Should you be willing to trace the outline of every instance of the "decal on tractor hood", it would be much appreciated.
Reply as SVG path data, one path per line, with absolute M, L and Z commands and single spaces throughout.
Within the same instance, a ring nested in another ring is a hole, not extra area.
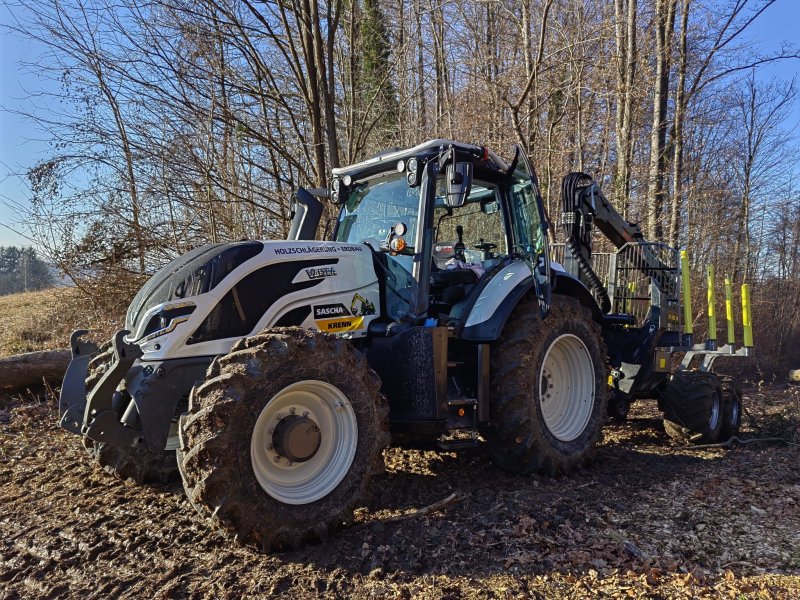
M 358 293 L 355 293 L 351 302 L 350 310 L 353 315 L 359 315 L 361 316 L 372 315 L 376 313 L 375 304 L 365 298 Z
M 310 245 L 308 246 L 280 247 L 275 247 L 274 251 L 276 255 L 316 254 L 321 253 L 352 252 L 364 252 L 363 246 L 335 245 Z
M 336 266 L 312 266 L 302 267 L 302 263 L 299 270 L 291 283 L 298 283 L 308 281 L 319 281 L 330 278 L 339 276 Z
M 349 309 L 342 303 L 318 305 L 314 305 L 314 318 L 317 319 L 338 316 L 365 316 L 374 315 L 376 311 L 374 303 L 365 298 L 359 293 L 355 293 L 352 298 Z
M 308 268 L 304 269 L 305 273 L 309 280 L 313 280 L 337 276 L 336 271 L 334 267 L 319 267 L 317 268 Z
M 330 317 L 347 316 L 351 316 L 351 314 L 343 304 L 339 303 L 340 304 L 332 304 L 316 306 L 314 308 L 314 319 L 322 319 Z
M 364 317 L 376 314 L 375 304 L 359 293 L 354 293 L 349 308 L 341 303 L 332 303 L 313 306 L 313 312 L 315 323 L 321 331 L 330 332 L 341 332 L 358 330 L 364 328 Z
M 321 331 L 326 332 L 335 333 L 352 331 L 360 329 L 363 327 L 364 317 L 350 317 L 320 320 L 315 321 L 316 325 Z

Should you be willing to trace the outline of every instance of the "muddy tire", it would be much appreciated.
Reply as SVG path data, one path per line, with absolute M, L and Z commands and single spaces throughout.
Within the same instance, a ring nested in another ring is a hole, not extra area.
M 628 416 L 631 404 L 631 401 L 620 393 L 618 393 L 613 390 L 609 390 L 609 396 L 607 410 L 608 416 L 614 421 L 618 423 L 622 423 L 626 421 Z
M 130 480 L 140 484 L 151 483 L 170 483 L 178 480 L 179 476 L 175 450 L 151 450 L 144 446 L 134 447 L 121 447 L 83 437 L 83 445 L 91 459 L 107 473 L 119 479 Z M 110 365 L 113 355 L 112 345 L 108 342 L 100 346 L 96 356 L 92 358 L 89 364 L 85 386 L 87 392 L 93 388 L 104 374 Z
M 719 378 L 713 373 L 697 371 L 677 371 L 660 392 L 660 405 L 664 413 L 664 427 L 667 434 L 674 439 L 686 443 L 708 444 L 717 442 L 723 422 L 723 393 Z
M 215 526 L 237 542 L 266 552 L 297 547 L 308 540 L 325 538 L 331 529 L 351 520 L 354 509 L 367 503 L 371 478 L 384 470 L 382 451 L 389 441 L 387 429 L 388 404 L 380 392 L 380 379 L 348 341 L 296 328 L 277 329 L 239 341 L 228 354 L 216 359 L 208 369 L 206 380 L 191 392 L 189 413 L 180 419 L 181 447 L 178 453 L 184 487 L 191 504 Z
M 722 388 L 724 406 L 722 416 L 722 423 L 719 435 L 719 441 L 724 442 L 735 436 L 738 436 L 740 430 L 743 410 L 742 397 L 742 390 L 740 385 L 733 377 L 720 377 Z
M 179 476 L 175 450 L 150 450 L 144 446 L 132 447 L 124 447 L 111 445 L 104 442 L 97 442 L 84 437 L 84 445 L 89 456 L 107 473 L 121 480 L 132 480 L 138 484 L 153 483 L 170 483 L 178 480 Z
M 554 475 L 571 471 L 586 462 L 600 438 L 607 411 L 607 377 L 606 350 L 598 325 L 593 321 L 590 311 L 574 299 L 554 295 L 550 314 L 542 320 L 536 300 L 522 301 L 507 322 L 501 337 L 492 350 L 492 389 L 491 426 L 484 431 L 490 451 L 498 465 L 511 472 Z

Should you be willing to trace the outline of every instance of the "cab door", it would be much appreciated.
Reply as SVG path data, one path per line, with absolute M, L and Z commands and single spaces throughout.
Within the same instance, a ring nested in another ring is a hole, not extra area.
M 516 155 L 512 164 L 516 165 L 512 177 L 509 194 L 514 250 L 525 259 L 532 271 L 537 295 L 543 316 L 548 312 L 551 300 L 551 278 L 547 232 L 548 225 L 546 220 L 541 196 L 536 175 L 527 157 L 519 146 L 515 146 Z

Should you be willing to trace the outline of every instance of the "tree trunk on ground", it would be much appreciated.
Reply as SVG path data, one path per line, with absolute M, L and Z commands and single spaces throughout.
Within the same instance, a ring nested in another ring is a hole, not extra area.
M 71 359 L 71 352 L 67 349 L 60 350 L 40 351 L 0 358 L 0 389 L 7 390 L 19 389 L 29 386 L 40 385 L 43 380 L 54 382 L 60 382 Z

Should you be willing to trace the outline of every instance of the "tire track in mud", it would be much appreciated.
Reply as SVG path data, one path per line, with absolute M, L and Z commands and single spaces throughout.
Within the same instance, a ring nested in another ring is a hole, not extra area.
M 711 594 L 727 581 L 727 562 L 736 565 L 731 586 L 766 585 L 779 597 L 794 594 L 800 569 L 800 472 L 798 451 L 784 448 L 678 452 L 649 415 L 606 430 L 607 442 L 600 448 L 594 465 L 566 478 L 515 477 L 498 471 L 481 450 L 452 454 L 393 449 L 385 453 L 387 472 L 377 480 L 371 505 L 357 511 L 355 523 L 325 542 L 280 555 L 262 555 L 227 542 L 197 518 L 179 485 L 138 486 L 111 478 L 88 462 L 78 438 L 57 428 L 51 406 L 5 400 L 13 418 L 0 429 L 0 597 L 239 597 L 243 596 L 452 597 L 535 595 L 580 597 L 634 580 L 646 594 L 666 597 Z M 466 493 L 463 500 L 440 513 L 390 524 L 380 520 L 442 499 L 454 491 Z M 740 552 L 729 552 L 723 541 Z

